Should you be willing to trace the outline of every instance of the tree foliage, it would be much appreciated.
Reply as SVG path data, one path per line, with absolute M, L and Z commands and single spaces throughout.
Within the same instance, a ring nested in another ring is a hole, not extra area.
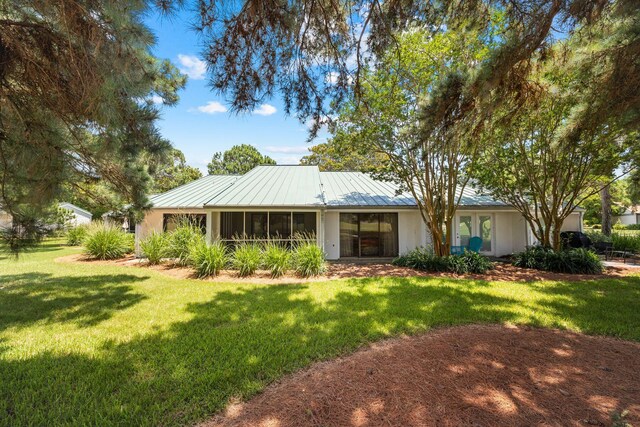
M 351 138 L 346 134 L 339 130 L 329 141 L 310 147 L 310 154 L 303 157 L 300 161 L 301 165 L 317 165 L 321 171 L 351 171 L 370 172 L 381 171 L 388 158 L 385 154 L 370 150 L 365 150 L 363 144 L 352 144 Z
M 170 190 L 176 187 L 186 184 L 202 177 L 202 174 L 200 170 L 187 164 L 184 154 L 176 148 L 172 148 L 169 154 L 152 159 L 150 166 L 150 171 L 152 179 L 151 193 L 162 193 Z
M 224 152 L 218 152 L 214 154 L 211 161 L 207 166 L 209 175 L 244 174 L 259 165 L 275 165 L 276 161 L 266 155 L 262 155 L 255 147 L 247 144 L 241 144 L 232 147 Z
M 177 92 L 186 81 L 168 61 L 159 61 L 149 53 L 155 38 L 142 23 L 142 16 L 147 9 L 146 3 L 137 0 L 105 1 L 74 1 L 12 1 L 0 3 L 0 208 L 12 213 L 16 226 L 23 230 L 37 230 L 29 225 L 60 195 L 65 185 L 76 187 L 100 178 L 139 208 L 145 207 L 149 177 L 142 159 L 145 153 L 158 156 L 170 148 L 168 142 L 161 138 L 155 125 L 159 109 L 150 100 L 152 95 L 160 96 L 165 104 L 171 105 L 177 101 Z

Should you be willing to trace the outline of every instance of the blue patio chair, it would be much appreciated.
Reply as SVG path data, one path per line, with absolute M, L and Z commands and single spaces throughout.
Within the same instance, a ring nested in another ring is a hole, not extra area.
M 482 238 L 481 238 L 477 236 L 473 236 L 475 237 L 471 237 L 469 241 L 469 245 L 468 249 L 473 252 L 479 253 L 480 249 L 482 248 L 483 242 Z
M 452 246 L 451 245 L 450 250 L 451 255 L 461 255 L 464 253 L 465 247 L 463 246 Z

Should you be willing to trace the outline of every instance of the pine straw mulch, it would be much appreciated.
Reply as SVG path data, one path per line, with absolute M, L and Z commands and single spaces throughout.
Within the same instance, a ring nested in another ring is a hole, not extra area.
M 289 274 L 279 278 L 271 278 L 269 271 L 259 271 L 248 277 L 239 277 L 235 271 L 223 271 L 220 275 L 202 280 L 222 282 L 261 284 L 294 284 L 341 279 L 381 277 L 433 277 L 467 279 L 493 281 L 507 281 L 526 282 L 544 280 L 571 281 L 600 279 L 611 277 L 620 277 L 640 273 L 640 268 L 626 267 L 606 267 L 604 274 L 594 275 L 554 273 L 516 267 L 504 262 L 497 262 L 494 269 L 484 274 L 472 274 L 458 275 L 450 273 L 437 273 L 418 271 L 409 268 L 394 266 L 388 263 L 359 263 L 329 262 L 326 274 L 317 277 L 305 278 Z M 144 260 L 138 259 L 131 255 L 121 259 L 108 261 L 92 260 L 81 254 L 74 254 L 55 259 L 57 262 L 84 263 L 148 268 L 176 278 L 197 278 L 192 268 L 176 266 L 170 262 L 166 262 L 160 265 L 148 265 Z
M 268 387 L 264 392 L 246 403 L 232 403 L 225 412 L 202 424 L 207 427 L 258 426 L 262 427 L 325 426 L 525 426 L 536 425 L 611 426 L 613 415 L 629 411 L 624 420 L 633 425 L 640 423 L 640 344 L 604 337 L 588 336 L 564 331 L 494 325 L 471 325 L 436 330 L 417 336 L 392 339 L 372 345 L 344 358 L 316 364 Z

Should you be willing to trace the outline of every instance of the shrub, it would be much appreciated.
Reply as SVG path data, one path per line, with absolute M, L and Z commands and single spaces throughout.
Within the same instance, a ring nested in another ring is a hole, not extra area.
M 549 248 L 537 247 L 532 247 L 516 255 L 513 264 L 518 267 L 535 269 L 560 273 L 581 274 L 597 274 L 603 272 L 603 265 L 599 257 L 594 253 L 584 248 L 579 248 L 567 250 L 555 251 Z
M 627 251 L 640 252 L 640 235 L 636 235 L 619 233 L 613 233 L 611 237 L 611 241 L 613 245 L 613 250 Z
M 67 232 L 67 244 L 70 246 L 78 246 L 82 244 L 87 237 L 89 233 L 89 227 L 86 225 L 79 225 L 69 229 Z
M 460 255 L 454 255 L 439 257 L 429 248 L 417 248 L 409 252 L 394 259 L 391 264 L 413 268 L 419 270 L 433 272 L 450 272 L 458 274 L 473 273 L 483 274 L 494 267 L 492 263 L 487 257 L 475 252 L 467 251 Z
M 140 247 L 142 251 L 142 255 L 146 257 L 149 263 L 153 265 L 159 264 L 163 258 L 167 257 L 169 239 L 166 233 L 158 232 L 154 231 L 143 240 L 140 243 Z
M 201 240 L 192 246 L 190 254 L 190 260 L 191 264 L 195 269 L 198 277 L 215 276 L 228 265 L 229 259 L 228 250 L 224 243 L 217 241 L 210 245 L 203 240 Z
M 325 259 L 325 255 L 321 248 L 314 242 L 307 240 L 302 240 L 304 241 L 297 242 L 293 254 L 293 265 L 297 274 L 304 277 L 316 276 L 321 274 L 326 270 Z
M 251 275 L 262 265 L 262 252 L 260 246 L 255 243 L 239 243 L 236 247 L 232 259 L 232 265 L 234 269 L 238 270 L 239 275 L 243 277 Z
M 605 235 L 601 232 L 597 231 L 588 231 L 584 233 L 591 239 L 592 243 L 611 243 L 611 237 Z
M 94 227 L 89 233 L 84 242 L 85 250 L 86 254 L 93 258 L 104 260 L 115 259 L 120 258 L 129 253 L 133 252 L 134 246 L 134 236 L 124 232 L 119 228 L 102 224 Z
M 291 260 L 292 256 L 291 251 L 281 245 L 274 242 L 269 242 L 265 244 L 263 257 L 264 265 L 271 273 L 272 278 L 279 277 L 285 274 L 291 265 Z
M 167 256 L 175 259 L 178 265 L 188 265 L 190 258 L 190 253 L 192 248 L 204 240 L 204 237 L 200 228 L 188 221 L 182 221 L 174 231 L 169 234 L 167 252 Z

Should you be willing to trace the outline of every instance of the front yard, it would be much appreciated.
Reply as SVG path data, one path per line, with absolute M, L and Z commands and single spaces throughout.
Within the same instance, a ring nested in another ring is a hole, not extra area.
M 201 421 L 224 408 L 230 400 L 247 399 L 273 381 L 317 361 L 347 353 L 369 342 L 404 333 L 414 334 L 436 326 L 475 323 L 508 323 L 561 328 L 640 341 L 640 276 L 578 282 L 543 282 L 519 283 L 420 277 L 365 278 L 278 285 L 237 284 L 173 278 L 154 270 L 94 264 L 65 264 L 54 260 L 80 251 L 50 243 L 18 260 L 0 259 L 0 423 L 4 425 L 99 424 L 165 425 L 188 424 Z

